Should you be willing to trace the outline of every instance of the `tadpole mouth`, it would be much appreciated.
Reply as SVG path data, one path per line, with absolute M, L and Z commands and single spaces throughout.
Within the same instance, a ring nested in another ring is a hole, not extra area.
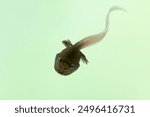
M 56 72 L 62 75 L 66 76 L 70 74 L 70 73 L 66 64 L 67 63 L 62 63 L 60 64 L 55 64 L 54 69 L 55 67 Z
M 65 70 L 57 70 L 58 73 L 64 76 L 66 76 L 70 74 L 70 73 Z

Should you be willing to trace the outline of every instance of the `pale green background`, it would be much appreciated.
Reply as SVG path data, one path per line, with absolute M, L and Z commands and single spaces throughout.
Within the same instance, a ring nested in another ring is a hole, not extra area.
M 0 0 L 0 99 L 150 99 L 150 16 L 150 4 L 149 0 Z M 63 40 L 68 38 L 74 43 L 85 37 L 99 32 L 104 29 L 105 17 L 108 10 L 112 5 L 118 5 L 124 7 L 129 12 L 116 11 L 111 14 L 110 27 L 108 34 L 103 41 L 82 51 L 85 54 L 89 61 L 89 65 L 83 64 L 81 61 L 80 67 L 76 72 L 68 76 L 60 76 L 54 69 L 54 59 L 56 54 L 61 51 L 64 47 L 61 42 Z

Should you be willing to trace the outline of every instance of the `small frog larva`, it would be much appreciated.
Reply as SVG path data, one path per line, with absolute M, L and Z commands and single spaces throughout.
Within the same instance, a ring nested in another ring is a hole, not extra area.
M 86 63 L 87 65 L 88 61 L 85 56 L 80 50 L 91 45 L 96 43 L 103 39 L 108 31 L 109 25 L 109 17 L 111 12 L 117 10 L 121 10 L 125 11 L 124 9 L 116 6 L 112 7 L 111 7 L 108 12 L 106 18 L 106 22 L 104 31 L 100 33 L 90 36 L 87 37 L 81 40 L 73 45 L 70 40 L 65 40 L 61 42 L 65 45 L 66 48 L 56 55 L 55 59 L 55 63 L 54 67 L 57 72 L 63 75 L 68 75 L 74 72 L 79 68 L 80 64 L 79 65 L 80 59 L 85 63 Z

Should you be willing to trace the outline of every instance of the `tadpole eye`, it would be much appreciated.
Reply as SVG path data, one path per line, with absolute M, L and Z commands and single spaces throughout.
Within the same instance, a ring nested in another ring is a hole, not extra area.
M 60 57 L 59 58 L 58 56 L 57 61 L 59 64 L 62 60 L 62 58 Z
M 73 64 L 71 64 L 70 67 L 70 69 L 74 69 L 75 65 Z

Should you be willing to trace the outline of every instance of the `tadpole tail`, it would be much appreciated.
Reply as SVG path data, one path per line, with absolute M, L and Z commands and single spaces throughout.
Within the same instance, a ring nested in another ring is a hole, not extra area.
M 108 31 L 109 27 L 109 18 L 112 11 L 120 10 L 125 11 L 126 11 L 126 10 L 122 8 L 117 6 L 114 6 L 110 8 L 106 16 L 105 27 L 103 31 L 97 34 L 89 36 L 85 38 L 84 38 L 80 41 L 75 44 L 76 47 L 80 50 L 84 48 L 94 44 L 100 41 L 104 38 Z

